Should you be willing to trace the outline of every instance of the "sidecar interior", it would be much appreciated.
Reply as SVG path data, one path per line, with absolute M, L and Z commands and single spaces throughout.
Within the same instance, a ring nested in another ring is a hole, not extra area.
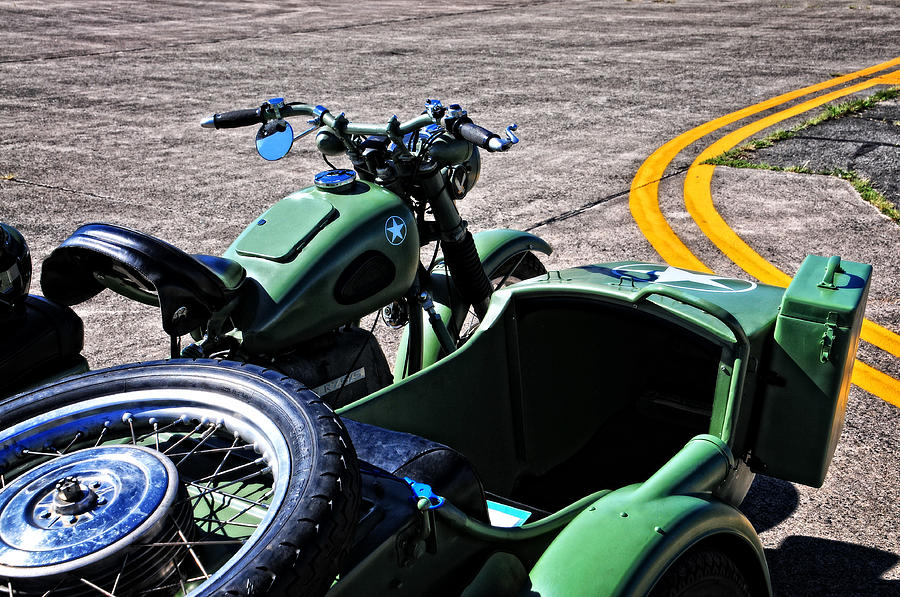
M 645 480 L 695 435 L 709 432 L 717 395 L 727 394 L 727 379 L 720 380 L 719 369 L 730 347 L 681 324 L 674 318 L 599 297 L 597 293 L 549 288 L 524 290 L 515 286 L 494 295 L 488 317 L 465 347 L 423 371 L 337 411 L 344 417 L 445 443 L 466 456 L 475 467 L 489 496 L 503 497 L 551 512 L 589 493 Z
M 204 255 L 190 255 L 155 237 L 130 229 L 110 224 L 94 223 L 81 226 L 44 261 L 40 284 L 45 296 L 67 305 L 74 305 L 89 299 L 105 288 L 109 288 L 132 299 L 160 307 L 165 331 L 171 335 L 183 335 L 204 324 L 213 312 L 223 307 L 237 295 L 247 275 L 241 265 L 228 259 Z

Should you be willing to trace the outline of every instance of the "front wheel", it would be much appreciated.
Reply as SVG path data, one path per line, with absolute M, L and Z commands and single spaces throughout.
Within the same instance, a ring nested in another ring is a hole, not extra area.
M 0 585 L 16 596 L 138 596 L 279 595 L 302 586 L 303 594 L 323 594 L 332 582 L 355 523 L 359 500 L 359 473 L 354 452 L 344 426 L 317 396 L 295 381 L 257 367 L 217 361 L 172 361 L 130 365 L 94 372 L 0 401 Z
M 512 255 L 492 271 L 487 273 L 494 291 L 507 286 L 535 277 L 546 274 L 547 270 L 536 255 L 530 252 L 526 252 Z M 470 308 L 458 328 L 459 332 L 458 346 L 462 346 L 477 329 L 480 322 L 472 308 Z

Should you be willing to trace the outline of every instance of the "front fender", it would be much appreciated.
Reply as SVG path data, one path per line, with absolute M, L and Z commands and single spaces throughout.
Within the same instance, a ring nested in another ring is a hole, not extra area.
M 645 483 L 624 488 L 604 496 L 572 520 L 550 545 L 530 572 L 531 588 L 529 595 L 552 596 L 602 595 L 607 596 L 645 596 L 674 562 L 692 548 L 702 543 L 726 551 L 742 569 L 755 594 L 772 594 L 762 545 L 751 524 L 737 509 L 714 498 L 711 491 L 731 474 L 733 461 L 725 444 L 713 436 L 698 436 Z
M 489 276 L 507 260 L 514 255 L 527 251 L 535 251 L 550 255 L 552 251 L 551 245 L 539 237 L 527 232 L 505 229 L 496 229 L 477 232 L 473 236 L 478 253 L 485 270 Z
M 507 260 L 526 251 L 536 251 L 548 255 L 552 253 L 552 247 L 540 237 L 527 232 L 505 229 L 496 229 L 477 232 L 473 236 L 480 260 L 489 278 Z M 432 293 L 436 310 L 449 327 L 458 326 L 468 310 L 469 305 L 463 304 L 441 261 L 431 271 L 427 286 Z M 422 346 L 423 356 L 422 363 L 423 369 L 439 360 L 441 349 L 440 344 L 428 321 L 427 315 L 423 315 L 423 341 Z M 395 363 L 395 382 L 403 379 L 406 375 L 405 367 L 409 336 L 408 326 L 404 331 Z M 449 305 L 453 305 L 452 312 Z

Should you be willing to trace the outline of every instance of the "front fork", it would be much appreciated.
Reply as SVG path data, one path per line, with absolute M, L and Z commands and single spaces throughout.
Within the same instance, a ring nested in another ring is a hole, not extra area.
M 441 354 L 450 354 L 455 350 L 459 324 L 450 305 L 471 305 L 478 319 L 483 319 L 488 307 L 493 290 L 486 268 L 492 271 L 514 255 L 535 251 L 549 254 L 552 250 L 546 242 L 531 234 L 510 230 L 485 231 L 479 234 L 479 242 L 483 249 L 482 255 L 449 193 L 437 164 L 427 162 L 420 170 L 419 180 L 427 196 L 440 233 L 445 265 L 450 275 L 419 271 L 416 282 L 406 298 L 411 312 L 417 304 L 428 314 L 431 330 L 427 329 L 420 314 L 411 315 L 396 361 L 394 379 L 398 381 L 437 361 Z M 444 281 L 436 283 L 435 275 Z M 438 297 L 443 292 L 448 296 Z
M 492 291 L 492 286 L 484 269 L 471 233 L 467 229 L 467 224 L 461 217 L 451 196 L 439 166 L 435 161 L 423 165 L 419 172 L 421 183 L 428 197 L 434 218 L 439 230 L 445 262 L 460 294 L 467 304 L 471 304 L 478 318 L 482 319 L 486 313 Z

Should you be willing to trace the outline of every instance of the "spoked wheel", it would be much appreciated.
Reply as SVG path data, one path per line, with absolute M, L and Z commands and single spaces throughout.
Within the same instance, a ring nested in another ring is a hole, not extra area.
M 531 251 L 511 256 L 492 272 L 487 272 L 494 291 L 521 281 L 536 277 L 547 273 L 546 269 L 539 259 Z M 460 331 L 458 345 L 462 346 L 477 329 L 480 322 L 472 308 L 470 307 L 459 327 Z
M 335 415 L 313 394 L 298 383 L 273 372 L 234 363 L 171 361 L 127 366 L 92 373 L 2 401 L 0 411 L 0 592 L 13 596 L 133 596 L 280 595 L 290 586 L 293 593 L 321 594 L 331 585 L 354 526 L 359 500 L 359 472 L 348 435 Z

